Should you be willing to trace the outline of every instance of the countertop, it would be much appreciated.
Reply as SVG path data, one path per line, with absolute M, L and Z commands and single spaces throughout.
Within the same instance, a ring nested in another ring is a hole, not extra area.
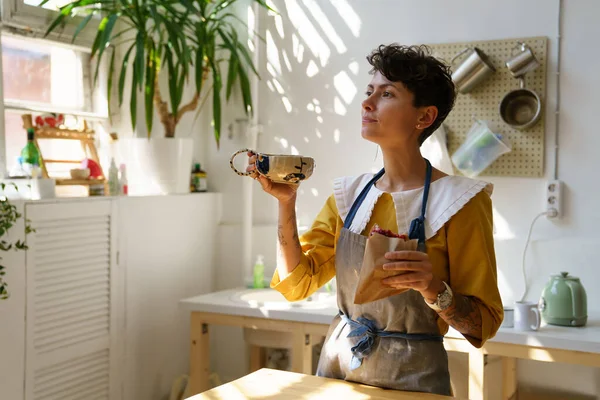
M 180 305 L 185 309 L 190 311 L 273 319 L 322 324 L 329 325 L 332 319 L 338 312 L 337 308 L 327 304 L 317 305 L 311 308 L 294 307 L 294 303 L 286 303 L 276 307 L 262 307 L 246 303 L 235 299 L 236 294 L 248 289 L 240 288 L 211 293 L 180 300 Z M 529 331 L 523 332 L 508 328 L 500 328 L 495 337 L 488 341 L 493 342 L 516 344 L 547 348 L 551 348 L 600 354 L 600 312 L 589 312 L 587 325 L 583 327 L 563 327 L 543 324 L 538 332 Z M 445 336 L 456 338 L 462 338 L 460 333 L 451 328 Z

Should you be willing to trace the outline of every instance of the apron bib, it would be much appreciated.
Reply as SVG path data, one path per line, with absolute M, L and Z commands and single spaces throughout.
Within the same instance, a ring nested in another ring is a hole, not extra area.
M 399 295 L 360 305 L 353 303 L 365 249 L 367 237 L 349 230 L 353 218 L 369 190 L 383 174 L 382 169 L 365 187 L 355 201 L 346 219 L 337 244 L 336 261 L 337 300 L 340 311 L 331 324 L 321 352 L 317 370 L 317 376 L 341 379 L 389 389 L 451 395 L 447 353 L 443 345 L 443 338 L 439 333 L 436 313 L 426 305 L 420 293 L 411 289 Z M 419 241 L 418 250 L 425 251 L 424 219 L 431 176 L 431 165 L 426 159 L 427 169 L 421 216 L 411 222 L 409 237 Z

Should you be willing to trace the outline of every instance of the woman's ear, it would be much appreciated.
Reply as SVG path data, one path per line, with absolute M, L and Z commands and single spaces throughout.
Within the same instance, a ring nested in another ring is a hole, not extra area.
M 420 111 L 420 115 L 417 121 L 417 129 L 425 129 L 432 125 L 435 121 L 437 117 L 438 113 L 437 107 L 433 106 L 429 106 L 425 107 L 422 107 Z

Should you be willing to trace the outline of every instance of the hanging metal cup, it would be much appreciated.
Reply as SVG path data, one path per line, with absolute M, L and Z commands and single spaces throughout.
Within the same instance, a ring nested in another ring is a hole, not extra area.
M 518 78 L 529 72 L 535 70 L 540 64 L 532 50 L 528 45 L 522 42 L 518 42 L 518 44 L 512 51 L 512 56 L 505 64 L 513 77 Z M 517 54 L 513 53 L 516 49 L 520 50 Z
M 496 71 L 494 67 L 485 53 L 476 47 L 467 47 L 453 57 L 451 64 L 462 55 L 466 53 L 467 55 L 460 64 L 454 71 L 452 75 L 452 80 L 460 93 L 468 93 L 489 76 Z

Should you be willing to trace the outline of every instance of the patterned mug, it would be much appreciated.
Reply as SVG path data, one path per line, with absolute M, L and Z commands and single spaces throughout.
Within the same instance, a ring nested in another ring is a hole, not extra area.
M 297 155 L 287 155 L 259 153 L 245 148 L 234 153 L 231 157 L 230 162 L 230 168 L 240 176 L 249 176 L 253 172 L 242 172 L 236 169 L 234 165 L 234 159 L 238 154 L 251 152 L 256 155 L 256 171 L 261 175 L 266 177 L 272 181 L 278 183 L 296 184 L 309 178 L 312 174 L 315 166 L 315 162 L 313 158 Z

